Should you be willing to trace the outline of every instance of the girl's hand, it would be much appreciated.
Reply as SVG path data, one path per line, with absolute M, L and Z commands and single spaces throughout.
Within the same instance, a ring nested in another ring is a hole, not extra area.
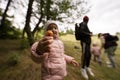
M 72 59 L 71 64 L 72 62 L 73 66 L 78 67 L 79 65 L 79 64 L 76 60 Z
M 53 37 L 49 36 L 46 36 L 44 37 L 40 40 L 36 49 L 36 52 L 41 55 L 42 54 L 46 52 L 49 52 L 50 50 L 50 45 L 53 41 Z

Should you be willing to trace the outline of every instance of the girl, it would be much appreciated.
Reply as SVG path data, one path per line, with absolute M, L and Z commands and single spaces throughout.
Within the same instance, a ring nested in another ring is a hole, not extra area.
M 101 53 L 101 49 L 98 45 L 97 43 L 93 43 L 93 45 L 91 49 L 91 53 L 92 53 L 94 57 L 94 61 L 97 61 L 101 66 L 102 62 L 101 57 L 100 58 Z
M 69 63 L 75 65 L 73 66 L 78 66 L 78 62 L 74 60 L 74 58 L 69 56 L 65 54 L 64 53 L 64 47 L 63 43 L 59 38 L 59 34 L 58 27 L 56 23 L 52 21 L 48 21 L 45 26 L 45 31 L 46 33 L 49 29 L 50 30 L 54 33 L 53 34 L 52 36 L 46 36 L 46 35 L 39 41 L 34 43 L 31 48 L 31 56 L 33 60 L 37 62 L 42 64 L 41 75 L 42 73 L 41 79 L 44 80 L 63 80 L 66 75 L 67 75 L 66 67 L 66 63 Z

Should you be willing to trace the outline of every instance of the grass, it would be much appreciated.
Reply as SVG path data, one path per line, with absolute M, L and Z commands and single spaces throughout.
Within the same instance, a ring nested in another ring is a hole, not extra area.
M 101 56 L 103 61 L 103 65 L 101 66 L 93 61 L 93 57 L 92 56 L 91 64 L 92 65 L 90 65 L 95 75 L 94 79 L 93 77 L 90 77 L 90 80 L 120 80 L 120 76 L 119 78 L 120 72 L 119 74 L 120 70 L 120 66 L 119 62 L 120 60 L 119 56 L 120 58 L 120 52 L 119 54 L 120 50 L 120 46 L 118 46 L 118 47 L 115 54 L 116 54 L 115 57 L 116 62 L 117 66 L 117 68 L 113 69 L 115 68 L 110 68 L 106 66 L 106 56 L 103 51 Z M 81 57 L 80 59 L 81 53 L 81 48 L 79 49 L 74 49 L 74 47 L 76 44 L 79 48 L 80 46 L 80 42 L 75 40 L 74 35 L 66 35 L 68 36 L 63 36 L 61 37 L 63 41 L 64 41 L 66 54 L 70 55 L 74 57 L 75 57 L 76 60 L 80 63 L 81 63 L 80 61 Z M 68 65 L 68 77 L 67 75 L 66 80 L 70 80 L 68 79 L 75 80 L 84 80 L 80 73 L 80 67 L 78 68 L 73 68 L 73 67 Z M 100 45 L 100 43 L 99 39 L 95 36 L 93 37 L 92 38 L 92 43 L 94 42 L 98 42 Z M 118 45 L 120 45 L 120 41 L 118 41 Z M 74 79 L 71 78 L 75 77 L 74 78 Z M 66 39 L 67 38 L 69 39 Z
M 29 48 L 25 49 L 21 49 L 21 41 L 19 40 L 0 40 L 0 72 L 0 80 L 40 80 L 41 75 L 40 74 L 41 69 L 41 65 L 33 62 L 30 57 L 30 50 Z M 91 65 L 90 65 L 95 75 L 95 77 L 94 78 L 90 76 L 90 80 L 120 80 L 120 76 L 119 78 L 120 72 L 120 53 L 120 47 L 119 45 L 118 47 L 115 54 L 115 58 L 117 66 L 117 68 L 111 68 L 107 67 L 105 62 L 106 58 L 105 59 L 105 55 L 103 52 L 101 56 L 103 61 L 103 65 L 101 66 L 93 61 L 93 58 L 91 61 Z M 74 35 L 67 35 L 65 36 L 61 36 L 62 41 L 63 40 L 65 47 L 65 54 L 72 56 L 81 64 L 80 60 L 81 58 L 81 51 L 80 42 L 75 40 Z M 80 72 L 80 66 L 76 68 L 69 64 L 67 66 L 68 75 L 65 78 L 65 80 L 85 80 L 82 76 Z M 92 41 L 96 41 L 99 42 L 99 41 L 95 35 L 92 39 Z M 13 64 L 9 62 L 13 62 L 14 61 L 18 63 L 14 64 Z M 75 49 L 74 46 L 78 46 L 79 49 Z M 118 41 L 118 43 L 120 46 L 120 41 Z

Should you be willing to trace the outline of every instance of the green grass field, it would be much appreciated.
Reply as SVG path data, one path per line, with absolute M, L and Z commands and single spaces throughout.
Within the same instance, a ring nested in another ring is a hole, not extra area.
M 30 57 L 30 50 L 29 48 L 25 49 L 21 49 L 21 41 L 19 40 L 0 40 L 0 80 L 40 80 L 41 75 L 40 74 L 41 69 L 41 65 L 33 62 Z M 91 67 L 95 75 L 95 77 L 88 76 L 91 78 L 88 80 L 120 80 L 120 47 L 120 41 L 118 41 L 119 46 L 118 47 L 115 54 L 115 58 L 117 66 L 116 68 L 111 68 L 107 67 L 106 62 L 106 58 L 104 52 L 102 53 L 101 58 L 102 56 L 103 65 L 101 66 L 97 63 L 92 60 L 94 59 L 91 59 L 91 63 L 90 67 Z M 75 40 L 74 35 L 66 35 L 61 37 L 62 41 L 63 40 L 65 47 L 65 54 L 72 56 L 81 64 L 80 60 L 81 58 L 81 54 L 80 42 Z M 67 68 L 68 74 L 65 79 L 66 80 L 85 80 L 82 76 L 80 72 L 80 66 L 76 68 L 69 64 L 68 63 Z M 92 39 L 92 41 L 96 41 L 99 42 L 99 41 L 95 35 Z M 78 46 L 80 49 L 75 49 L 74 46 Z

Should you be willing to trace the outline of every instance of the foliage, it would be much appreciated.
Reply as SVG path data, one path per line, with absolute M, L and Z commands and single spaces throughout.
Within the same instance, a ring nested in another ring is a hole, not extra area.
M 69 34 L 73 34 L 75 32 L 71 29 L 69 29 L 65 31 L 67 32 L 65 33 Z
M 14 66 L 18 64 L 20 59 L 20 54 L 16 53 L 11 53 L 7 61 L 8 65 L 10 66 Z
M 21 34 L 21 31 L 14 26 L 12 26 L 12 23 L 9 19 L 5 19 L 5 21 L 3 25 L 1 26 L 0 27 L 0 39 L 16 39 L 20 38 Z M 12 16 L 6 15 L 6 17 L 13 18 Z
M 63 31 L 61 31 L 60 33 L 59 31 L 60 36 L 67 35 L 65 34 L 68 34 Z
M 21 42 L 20 49 L 24 49 L 29 48 L 29 44 L 27 39 L 25 38 L 20 40 L 22 41 Z
M 69 20 L 67 19 L 68 17 L 72 19 L 73 16 L 72 15 L 74 14 L 74 16 L 77 16 L 76 19 L 80 18 L 83 14 L 86 14 L 89 10 L 89 8 L 84 8 L 86 7 L 82 5 L 87 3 L 86 2 L 81 0 L 80 1 L 68 0 L 60 0 L 62 1 L 58 0 L 40 0 L 42 1 L 37 0 L 36 0 L 38 8 L 37 12 L 36 10 L 35 13 L 36 11 L 39 15 L 43 14 L 44 15 L 43 19 L 44 18 L 43 20 L 49 20 L 49 19 L 53 20 L 64 21 L 65 18 L 67 22 Z M 73 13 L 74 10 L 75 14 Z M 42 5 L 41 3 L 42 2 Z
M 1 35 L 0 33 L 0 39 L 19 39 L 21 35 L 21 31 L 18 29 L 14 27 L 10 27 L 9 22 L 10 21 L 7 22 L 6 20 L 6 23 L 2 29 L 3 30 L 0 30 Z
M 116 32 L 116 35 L 120 35 L 120 32 Z

